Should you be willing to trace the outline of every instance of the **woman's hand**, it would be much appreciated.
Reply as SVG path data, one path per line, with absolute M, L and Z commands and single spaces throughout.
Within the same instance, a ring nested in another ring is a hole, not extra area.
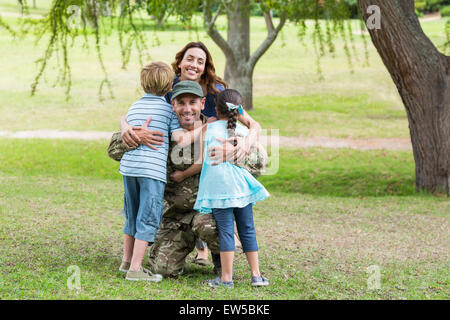
M 182 171 L 176 171 L 174 172 L 170 175 L 170 177 L 171 179 L 178 183 L 181 183 L 185 178 L 184 172 Z
M 208 149 L 209 157 L 212 162 L 211 164 L 214 165 L 227 161 L 232 163 L 239 162 L 243 161 L 248 154 L 250 149 L 250 145 L 246 141 L 244 138 L 236 136 L 226 140 L 219 138 L 215 138 L 223 144 L 220 146 L 212 147 Z M 238 145 L 234 146 L 233 143 L 236 139 Z

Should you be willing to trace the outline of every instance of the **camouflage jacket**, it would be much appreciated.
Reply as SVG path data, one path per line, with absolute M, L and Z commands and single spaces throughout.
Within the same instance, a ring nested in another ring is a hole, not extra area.
M 107 150 L 108 156 L 114 160 L 119 161 L 120 161 L 124 153 L 130 150 L 134 150 L 136 148 L 127 148 L 123 142 L 122 143 L 121 132 L 114 132 L 112 136 Z
M 182 216 L 193 211 L 193 207 L 196 199 L 199 183 L 200 173 L 187 178 L 179 183 L 170 179 L 170 175 L 176 171 L 184 171 L 190 167 L 198 156 L 200 150 L 195 150 L 194 144 L 189 148 L 182 149 L 176 147 L 176 143 L 171 141 L 169 147 L 167 167 L 167 182 L 164 197 L 164 217 L 172 217 L 178 220 L 182 219 Z M 268 159 L 267 154 L 262 145 L 251 148 L 249 154 L 240 166 L 248 170 L 253 176 L 258 177 L 267 166 Z M 124 153 L 129 150 L 122 142 L 120 131 L 113 134 L 108 149 L 108 156 L 117 161 L 120 161 Z M 201 115 L 202 122 L 206 123 L 206 117 Z M 178 151 L 178 157 L 172 156 Z M 173 157 L 177 159 L 176 163 L 173 161 Z

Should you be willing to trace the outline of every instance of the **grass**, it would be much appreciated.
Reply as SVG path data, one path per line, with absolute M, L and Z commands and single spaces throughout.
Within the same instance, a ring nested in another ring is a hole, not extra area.
M 106 157 L 106 141 L 81 141 L 0 139 L 0 160 L 3 164 L 0 170 L 0 238 L 3 244 L 0 248 L 0 299 L 293 299 L 447 299 L 450 293 L 448 217 L 449 207 L 448 199 L 414 194 L 410 184 L 414 173 L 408 155 L 400 153 L 381 154 L 377 151 L 303 150 L 281 150 L 279 176 L 264 176 L 260 179 L 272 194 L 269 199 L 255 206 L 255 220 L 260 250 L 261 269 L 272 282 L 271 286 L 258 291 L 250 286 L 245 258 L 241 253 L 236 256 L 236 285 L 234 290 L 215 290 L 206 288 L 202 282 L 213 277 L 212 269 L 204 268 L 188 263 L 184 275 L 155 284 L 128 283 L 117 270 L 121 258 L 122 228 L 123 220 L 118 214 L 122 206 L 123 188 L 117 169 L 118 163 Z M 81 274 L 81 291 L 68 290 L 67 282 L 72 273 L 66 270 L 72 265 L 79 266 Z M 374 265 L 380 268 L 381 289 L 370 290 L 367 284 L 370 274 L 367 269 Z M 350 159 L 360 162 L 369 159 L 365 172 L 375 173 L 364 176 L 365 182 L 351 180 L 359 170 Z M 294 170 L 302 176 L 300 189 L 284 191 L 300 179 L 286 173 Z M 397 192 L 391 192 L 384 178 L 398 176 Z M 323 178 L 318 179 L 310 174 L 314 162 Z M 327 169 L 327 163 L 337 168 L 336 172 Z
M 343 41 L 335 38 L 336 57 L 324 56 L 321 65 L 325 79 L 321 82 L 316 72 L 316 59 L 311 39 L 311 27 L 303 45 L 298 39 L 296 26 L 288 23 L 276 41 L 258 63 L 254 72 L 254 100 L 255 110 L 250 113 L 265 128 L 279 128 L 281 135 L 292 136 L 300 135 L 365 138 L 377 137 L 394 138 L 409 138 L 406 114 L 396 88 L 375 49 L 369 40 L 369 66 L 364 68 L 364 48 L 361 36 L 354 34 L 357 56 L 353 60 L 353 73 L 351 73 L 343 48 Z M 114 91 L 114 100 L 104 91 L 105 101 L 99 102 L 98 88 L 103 76 L 97 59 L 92 36 L 89 50 L 80 49 L 82 39 L 76 39 L 69 52 L 73 81 L 71 99 L 67 102 L 63 89 L 56 84 L 58 66 L 56 59 L 52 60 L 35 96 L 30 98 L 30 86 L 38 70 L 34 62 L 43 55 L 48 35 L 36 45 L 32 36 L 14 40 L 7 32 L 0 31 L 0 53 L 4 58 L 0 64 L 0 129 L 13 131 L 45 129 L 115 131 L 118 127 L 118 120 L 142 93 L 139 89 L 139 59 L 134 51 L 127 69 L 121 69 L 121 58 L 117 36 L 114 32 L 107 42 L 102 42 L 103 56 Z M 149 48 L 149 60 L 160 60 L 171 63 L 176 52 L 190 40 L 200 40 L 205 42 L 212 54 L 218 75 L 223 75 L 225 56 L 203 30 L 189 32 L 170 27 L 166 30 L 146 32 Z M 421 23 L 425 32 L 437 46 L 445 42 L 445 19 Z M 253 17 L 251 21 L 252 29 L 251 46 L 254 51 L 266 36 L 264 20 L 260 17 Z M 218 20 L 218 28 L 225 33 L 226 19 L 221 16 Z M 5 16 L 4 20 L 17 27 L 17 18 Z M 356 30 L 359 23 L 353 20 L 353 26 Z M 1 8 L 6 1 L 0 1 Z
M 22 1 L 27 4 L 29 14 L 38 14 L 43 15 L 47 13 L 49 8 L 50 8 L 52 1 L 53 0 L 37 0 L 36 3 L 36 8 L 33 8 L 33 1 L 31 0 L 27 0 L 29 1 Z M 1 0 L 0 3 L 0 12 L 10 12 L 21 13 L 21 7 L 19 3 L 17 1 Z
M 307 149 L 281 149 L 279 169 L 276 175 L 265 175 L 260 178 L 262 183 L 272 190 L 280 192 L 325 195 L 340 197 L 349 197 L 398 195 L 403 196 L 414 194 L 415 189 L 414 168 L 414 161 L 411 152 L 378 151 L 362 152 L 357 150 L 345 149 L 330 150 L 317 148 Z M 45 140 L 36 139 L 18 140 L 0 139 L 0 160 L 3 165 L 1 169 L 3 173 L 12 175 L 29 176 L 43 175 L 50 176 L 58 176 L 63 175 L 89 177 L 112 180 L 121 180 L 121 176 L 118 172 L 118 162 L 113 161 L 106 156 L 107 141 Z
M 265 129 L 280 129 L 280 135 L 287 136 L 317 136 L 363 138 L 378 137 L 386 138 L 409 137 L 404 129 L 408 127 L 405 110 L 399 109 L 393 109 L 387 102 L 372 102 L 367 94 L 356 94 L 349 96 L 338 94 L 321 94 L 317 93 L 299 96 L 255 98 L 258 107 L 250 114 L 253 118 L 262 124 Z
M 369 152 L 363 152 L 351 149 L 337 149 L 333 151 L 321 148 L 310 148 L 308 149 L 281 149 L 279 170 L 276 175 L 267 175 L 260 178 L 261 182 L 269 188 L 282 192 L 323 195 L 342 197 L 356 197 L 393 195 L 406 196 L 415 193 L 414 161 L 411 153 L 404 151 L 399 152 L 380 150 Z
M 0 241 L 0 299 L 375 299 L 446 299 L 450 296 L 449 239 L 448 229 L 450 206 L 449 199 L 414 193 L 414 162 L 411 152 L 365 151 L 341 149 L 281 149 L 278 173 L 259 178 L 272 195 L 254 208 L 262 272 L 271 280 L 272 286 L 256 290 L 250 286 L 247 266 L 243 254 L 235 255 L 236 285 L 234 290 L 213 290 L 205 287 L 203 281 L 213 277 L 212 269 L 187 263 L 184 275 L 155 284 L 128 283 L 117 270 L 121 259 L 123 218 L 118 215 L 122 205 L 123 189 L 117 163 L 106 156 L 107 141 L 43 140 L 0 139 Z M 337 57 L 324 56 L 321 63 L 325 80 L 319 82 L 310 32 L 303 45 L 298 39 L 295 25 L 288 23 L 274 44 L 259 61 L 254 72 L 254 110 L 250 113 L 265 128 L 280 129 L 280 135 L 292 136 L 369 137 L 409 138 L 406 115 L 396 89 L 374 47 L 369 43 L 369 67 L 364 67 L 362 37 L 354 34 L 357 55 L 352 64 L 354 72 L 350 73 L 341 39 L 336 39 Z M 0 129 L 16 131 L 44 129 L 117 131 L 119 118 L 142 93 L 138 88 L 140 65 L 135 51 L 126 70 L 121 68 L 121 58 L 116 33 L 102 44 L 104 61 L 113 85 L 114 98 L 99 102 L 98 85 L 103 78 L 91 37 L 89 51 L 80 49 L 80 38 L 69 51 L 73 79 L 71 99 L 67 102 L 63 89 L 57 86 L 57 60 L 52 60 L 35 96 L 29 97 L 30 86 L 38 69 L 34 62 L 43 55 L 48 35 L 35 45 L 33 37 L 13 38 L 0 28 Z M 176 21 L 170 21 L 166 30 L 147 32 L 150 60 L 160 60 L 170 63 L 176 53 L 189 40 L 203 40 L 211 51 L 218 74 L 224 74 L 225 56 L 202 30 L 186 32 Z M 437 46 L 445 43 L 444 20 L 421 23 L 424 31 Z M 263 18 L 251 18 L 253 51 L 267 35 Z M 81 274 L 81 291 L 69 290 L 67 283 L 71 275 L 70 266 L 79 266 Z M 380 270 L 380 289 L 371 290 L 368 284 L 372 268 Z M 0 0 L 0 12 L 18 12 L 17 6 L 6 0 Z M 29 13 L 43 14 L 50 0 L 37 2 L 38 8 Z M 17 28 L 19 19 L 5 15 L 2 19 Z M 219 16 L 218 29 L 225 33 L 226 20 Z

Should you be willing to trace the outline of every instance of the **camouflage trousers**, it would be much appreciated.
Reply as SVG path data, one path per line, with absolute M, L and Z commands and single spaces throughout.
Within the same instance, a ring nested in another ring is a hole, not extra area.
M 206 242 L 212 254 L 220 254 L 218 235 L 216 228 L 216 223 L 212 214 L 200 214 L 192 212 L 175 217 L 168 218 L 163 216 L 160 227 L 157 233 L 154 244 L 150 247 L 149 258 L 149 267 L 152 272 L 161 274 L 165 277 L 174 277 L 182 273 L 184 269 L 186 257 L 194 250 L 197 239 L 201 239 Z

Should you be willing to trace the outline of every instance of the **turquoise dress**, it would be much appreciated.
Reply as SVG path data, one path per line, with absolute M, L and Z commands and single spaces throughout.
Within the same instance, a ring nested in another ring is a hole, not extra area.
M 255 179 L 247 170 L 227 162 L 212 166 L 208 154 L 208 148 L 216 146 L 220 146 L 223 144 L 215 138 L 227 139 L 228 135 L 226 127 L 227 121 L 222 120 L 207 124 L 207 130 L 205 134 L 204 159 L 201 173 L 198 194 L 193 208 L 201 213 L 211 213 L 213 208 L 242 208 L 257 201 L 261 201 L 267 198 L 269 194 L 262 184 Z M 247 136 L 248 130 L 246 127 L 238 123 L 235 131 L 237 135 Z

